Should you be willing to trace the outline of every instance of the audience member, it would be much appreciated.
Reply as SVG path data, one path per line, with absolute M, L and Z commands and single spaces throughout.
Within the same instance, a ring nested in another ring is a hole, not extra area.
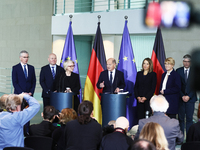
M 139 139 L 145 139 L 149 141 L 155 145 L 157 150 L 169 150 L 168 147 L 168 143 L 165 136 L 163 128 L 157 123 L 151 122 L 148 123 L 143 127 L 139 137 Z
M 24 143 L 23 126 L 31 119 L 36 115 L 40 108 L 40 104 L 38 103 L 36 99 L 27 94 L 22 94 L 18 95 L 10 94 L 6 100 L 6 107 L 7 111 L 3 112 L 0 113 L 0 150 L 3 150 L 4 147 L 10 147 L 15 146 L 20 147 L 24 147 Z M 21 111 L 21 105 L 23 97 L 28 103 L 29 107 L 22 110 L 24 111 Z
M 180 76 L 174 69 L 175 61 L 172 57 L 168 57 L 170 58 L 165 59 L 165 66 L 166 72 L 163 73 L 162 76 L 160 87 L 160 94 L 161 94 L 165 97 L 169 104 L 169 107 L 166 113 L 170 118 L 172 118 L 176 119 L 176 114 L 178 114 L 179 104 L 179 100 L 181 88 L 181 81 Z
M 169 106 L 169 104 L 163 95 L 155 95 L 151 98 L 150 103 L 150 107 L 152 108 L 153 114 L 150 118 L 144 119 L 139 120 L 139 126 L 135 139 L 137 139 L 144 125 L 149 122 L 155 122 L 161 125 L 164 130 L 165 134 L 166 137 L 168 142 L 168 146 L 170 150 L 175 150 L 176 143 L 179 144 L 180 144 L 183 142 L 184 138 L 182 131 L 180 129 L 179 123 L 177 119 L 171 119 L 167 116 L 165 114 Z
M 191 74 L 190 72 L 192 68 L 190 65 L 191 65 L 191 56 L 187 54 L 184 56 L 183 57 L 183 67 L 178 68 L 176 71 L 180 76 L 181 80 L 181 87 L 179 103 L 179 111 L 178 116 L 180 124 L 181 131 L 184 133 L 185 124 L 186 122 L 186 135 L 190 127 L 193 123 L 193 118 L 195 103 L 197 100 L 197 98 L 196 91 L 192 89 L 190 85 L 191 83 Z M 186 121 L 185 119 L 186 116 Z
M 108 122 L 108 125 L 104 126 L 103 129 L 103 136 L 104 136 L 110 133 L 114 132 L 115 128 L 115 125 L 116 121 L 114 120 L 112 120 Z
M 5 111 L 6 111 L 6 104 L 5 103 L 8 96 L 8 94 L 5 94 L 1 96 L 0 101 L 0 112 Z
M 190 127 L 187 134 L 186 138 L 186 142 L 195 141 L 200 141 L 200 104 L 199 102 L 197 116 L 199 120 L 198 122 L 190 126 Z
M 101 126 L 97 121 L 92 118 L 93 114 L 93 106 L 92 102 L 85 100 L 79 105 L 78 110 L 78 118 L 67 123 L 65 129 L 64 133 L 65 135 L 65 143 L 66 149 L 73 149 L 90 150 L 97 149 L 99 146 L 101 141 L 102 135 L 102 130 Z
M 114 150 L 118 149 L 122 150 L 126 150 L 130 149 L 132 144 L 133 144 L 133 140 L 129 137 L 126 134 L 128 130 L 129 125 L 129 121 L 124 117 L 118 117 L 116 121 L 116 127 L 114 132 L 107 135 L 103 137 L 101 144 L 100 150 Z
M 35 124 L 30 126 L 30 136 L 43 136 L 50 137 L 52 136 L 52 132 L 54 131 L 56 127 L 55 126 L 54 127 L 52 123 L 55 118 L 56 112 L 56 110 L 54 106 L 46 106 L 41 114 L 42 118 L 43 116 L 43 121 L 39 124 Z
M 127 132 L 127 136 L 131 137 L 133 141 L 134 139 L 138 129 L 138 125 L 136 125 L 134 126 Z
M 156 148 L 152 143 L 147 140 L 143 139 L 138 139 L 140 140 L 136 140 L 132 146 L 131 150 L 156 150 Z
M 53 139 L 56 144 L 56 149 L 59 150 L 64 150 L 65 148 L 64 134 L 64 130 L 67 122 L 72 121 L 70 120 L 75 120 L 77 118 L 77 114 L 75 110 L 71 108 L 65 108 L 64 110 L 63 108 L 60 114 L 59 120 L 60 120 L 61 127 L 58 128 L 54 130 L 53 135 L 52 133 L 52 137 Z

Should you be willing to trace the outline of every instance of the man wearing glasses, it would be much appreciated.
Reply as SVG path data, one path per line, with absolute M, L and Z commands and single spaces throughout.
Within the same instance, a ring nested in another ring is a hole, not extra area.
M 22 61 L 18 64 L 12 67 L 12 81 L 14 88 L 14 94 L 17 94 L 26 93 L 31 96 L 33 96 L 36 84 L 35 70 L 33 66 L 28 64 L 27 64 L 29 57 L 28 51 L 22 50 L 19 55 L 20 61 Z M 28 104 L 24 99 L 21 105 L 21 110 L 28 107 Z M 24 134 L 27 135 L 29 134 L 29 123 L 31 122 L 27 122 L 25 129 Z
M 192 68 L 190 66 L 191 56 L 187 54 L 184 56 L 183 57 L 183 67 L 181 67 L 176 70 L 179 74 L 181 78 L 181 90 L 180 94 L 179 111 L 178 116 L 180 124 L 180 128 L 183 133 L 184 133 L 185 121 L 185 115 L 186 117 L 186 135 L 188 131 L 190 126 L 193 124 L 193 117 L 194 109 L 194 105 L 197 99 L 196 93 L 195 91 L 191 89 L 190 85 L 191 75 L 190 73 Z

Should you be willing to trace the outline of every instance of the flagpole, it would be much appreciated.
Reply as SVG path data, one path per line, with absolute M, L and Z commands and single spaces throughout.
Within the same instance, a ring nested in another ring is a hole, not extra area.
M 70 14 L 69 17 L 70 19 L 70 23 L 72 21 L 73 15 Z
M 129 19 L 128 18 L 128 16 L 124 16 L 125 20 Z
M 100 23 L 100 21 L 101 15 L 99 15 L 97 16 L 98 20 L 98 23 Z

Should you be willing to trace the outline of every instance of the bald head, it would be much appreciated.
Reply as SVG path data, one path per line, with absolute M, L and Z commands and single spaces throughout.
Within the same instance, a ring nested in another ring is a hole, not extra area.
M 155 95 L 151 98 L 150 102 L 150 106 L 155 113 L 155 111 L 164 112 L 164 114 L 167 110 L 169 106 L 169 104 L 163 95 Z
M 107 70 L 112 71 L 115 69 L 116 65 L 116 60 L 113 58 L 109 58 L 107 61 Z
M 129 122 L 127 118 L 123 117 L 119 117 L 119 119 L 118 117 L 116 121 L 115 125 L 116 123 L 116 128 L 118 128 L 127 129 L 129 126 Z
M 53 53 L 51 53 L 48 58 L 49 64 L 54 65 L 56 64 L 57 60 L 57 58 L 55 54 Z

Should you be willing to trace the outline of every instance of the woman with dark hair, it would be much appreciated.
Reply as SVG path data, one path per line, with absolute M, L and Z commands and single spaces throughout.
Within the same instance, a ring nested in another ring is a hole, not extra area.
M 71 108 L 65 108 L 64 110 L 63 108 L 60 114 L 59 120 L 61 127 L 60 127 L 55 130 L 54 131 L 52 134 L 53 142 L 54 140 L 56 147 L 55 145 L 56 150 L 64 150 L 65 148 L 64 138 L 64 134 L 63 133 L 67 122 L 72 121 L 70 120 L 75 120 L 77 118 L 77 114 L 75 110 Z
M 84 101 L 79 105 L 78 110 L 78 118 L 75 120 L 68 122 L 66 125 L 64 133 L 65 135 L 65 150 L 72 149 L 91 150 L 93 150 L 98 149 L 102 136 L 102 131 L 101 126 L 97 121 L 92 118 L 93 114 L 93 106 L 92 102 L 88 101 Z
M 151 59 L 149 58 L 145 58 L 143 61 L 142 66 L 142 70 L 137 73 L 136 81 L 134 89 L 135 96 L 137 99 L 137 109 L 138 119 L 142 119 L 145 118 L 146 113 L 149 117 L 152 113 L 151 108 L 150 109 L 150 104 L 149 102 L 154 93 L 156 86 L 157 79 L 156 74 L 157 73 L 153 72 L 153 63 Z
M 200 104 L 199 102 L 197 116 L 199 120 L 198 121 L 198 122 L 190 126 L 189 130 L 188 130 L 186 138 L 186 142 L 196 141 L 200 141 L 200 129 L 199 131 L 200 127 Z

